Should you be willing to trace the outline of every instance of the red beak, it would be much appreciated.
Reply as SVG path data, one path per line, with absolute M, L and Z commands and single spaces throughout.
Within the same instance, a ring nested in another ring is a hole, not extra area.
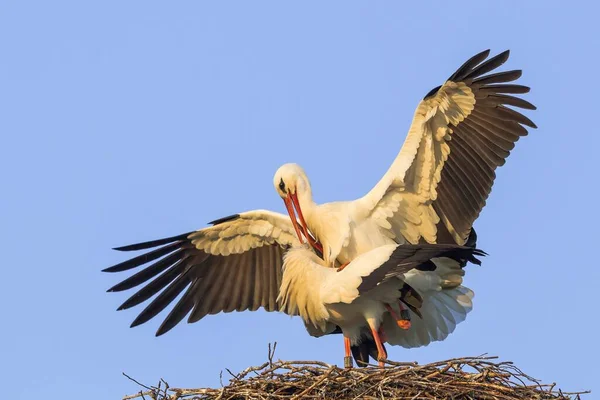
M 301 243 L 304 243 L 300 232 L 302 232 L 306 238 L 309 244 L 314 248 L 318 250 L 322 253 L 323 249 L 321 245 L 315 241 L 309 231 L 300 206 L 298 198 L 296 193 L 288 193 L 284 201 L 294 227 Z M 294 210 L 298 213 L 298 217 L 303 227 L 299 227 Z
M 302 245 L 304 242 L 302 236 L 301 230 L 298 224 L 294 210 L 293 204 L 289 194 L 283 199 L 287 210 L 291 220 L 293 226 L 297 234 L 299 240 Z

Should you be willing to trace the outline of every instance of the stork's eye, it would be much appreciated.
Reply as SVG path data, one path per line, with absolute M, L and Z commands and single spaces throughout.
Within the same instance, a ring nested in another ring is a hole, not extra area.
M 285 192 L 285 184 L 283 180 L 284 179 L 281 179 L 279 185 L 280 190 L 283 192 Z

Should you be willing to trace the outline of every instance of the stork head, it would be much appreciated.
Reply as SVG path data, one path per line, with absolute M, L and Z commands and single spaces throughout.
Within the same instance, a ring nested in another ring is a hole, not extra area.
M 303 215 L 298 198 L 298 193 L 310 193 L 310 185 L 305 172 L 298 164 L 291 163 L 282 165 L 275 173 L 273 183 L 277 192 L 283 200 L 299 239 L 300 243 L 303 243 L 302 233 L 307 234 L 308 228 Z M 301 229 L 296 218 L 296 211 L 304 230 L 304 233 Z M 312 240 L 307 236 L 307 239 L 312 246 Z
M 298 164 L 288 163 L 280 167 L 275 173 L 273 183 L 278 194 L 284 199 L 293 194 L 297 194 L 298 191 L 302 192 L 307 190 L 309 187 L 308 179 L 305 172 Z

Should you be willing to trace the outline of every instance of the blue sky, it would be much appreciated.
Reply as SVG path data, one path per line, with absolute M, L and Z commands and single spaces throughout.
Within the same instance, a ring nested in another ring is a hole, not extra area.
M 219 386 L 219 372 L 227 367 L 234 371 L 265 361 L 268 342 L 278 341 L 278 357 L 292 359 L 316 359 L 342 364 L 342 337 L 310 338 L 297 318 L 262 312 L 212 315 L 193 325 L 182 324 L 161 338 L 154 338 L 159 319 L 133 329 L 128 327 L 140 308 L 117 313 L 115 309 L 128 295 L 104 293 L 123 276 L 104 274 L 99 270 L 125 259 L 111 247 L 182 233 L 205 226 L 207 221 L 241 211 L 259 208 L 285 211 L 271 184 L 274 171 L 284 162 L 297 162 L 306 167 L 317 202 L 357 198 L 370 190 L 399 151 L 419 99 L 473 54 L 487 48 L 513 51 L 506 68 L 523 68 L 522 83 L 533 87 L 527 99 L 539 107 L 529 115 L 540 128 L 519 142 L 505 166 L 501 168 L 488 204 L 476 224 L 480 246 L 490 254 L 482 267 L 469 266 L 465 283 L 476 292 L 475 309 L 448 340 L 415 350 L 390 348 L 390 359 L 427 361 L 486 353 L 514 362 L 528 373 L 568 389 L 599 389 L 597 295 L 600 274 L 594 253 L 598 222 L 597 123 L 598 10 L 596 3 L 532 2 L 427 2 L 357 1 L 299 2 L 13 1 L 0 4 L 0 188 L 0 240 L 3 250 L 1 289 L 0 369 L 6 398 L 119 398 L 138 389 L 121 375 L 122 371 L 150 385 L 162 377 L 175 386 Z

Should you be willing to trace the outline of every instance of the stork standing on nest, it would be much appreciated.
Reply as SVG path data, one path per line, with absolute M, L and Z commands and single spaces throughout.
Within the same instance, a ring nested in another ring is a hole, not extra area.
M 157 295 L 133 322 L 132 327 L 144 323 L 166 308 L 179 294 L 184 293 L 158 329 L 157 335 L 167 332 L 189 314 L 188 322 L 196 322 L 208 314 L 264 308 L 268 311 L 279 310 L 278 296 L 281 283 L 284 252 L 292 246 L 301 245 L 303 235 L 313 247 L 323 255 L 325 265 L 341 269 L 359 255 L 385 245 L 437 243 L 464 245 L 473 234 L 472 225 L 484 206 L 495 178 L 495 169 L 503 164 L 519 138 L 527 134 L 525 126 L 536 127 L 528 118 L 507 106 L 535 109 L 528 101 L 509 95 L 529 92 L 529 87 L 508 83 L 520 78 L 521 72 L 516 70 L 485 75 L 508 60 L 508 50 L 486 61 L 488 50 L 473 56 L 442 85 L 429 92 L 419 104 L 404 144 L 388 171 L 372 190 L 359 200 L 318 205 L 313 202 L 310 183 L 302 168 L 295 164 L 286 164 L 275 173 L 274 182 L 277 191 L 284 201 L 290 217 L 263 210 L 245 212 L 214 221 L 214 226 L 172 237 L 118 248 L 123 251 L 159 248 L 109 268 L 107 272 L 125 271 L 158 260 L 108 290 L 119 291 L 130 289 L 152 280 L 122 304 L 119 309 L 131 308 Z M 431 271 L 413 271 L 415 286 L 440 298 L 461 285 L 464 271 L 455 269 L 449 280 L 441 276 L 448 270 L 433 262 L 426 264 Z M 383 320 L 394 318 L 399 328 L 385 333 L 388 343 L 416 346 L 445 338 L 460 321 L 450 317 L 444 327 L 410 342 L 405 340 L 410 331 L 402 330 L 401 306 L 398 302 L 389 305 Z M 439 315 L 423 315 L 423 321 L 439 320 Z M 434 283 L 427 272 L 432 272 L 439 278 Z M 431 313 L 443 313 L 434 306 Z

